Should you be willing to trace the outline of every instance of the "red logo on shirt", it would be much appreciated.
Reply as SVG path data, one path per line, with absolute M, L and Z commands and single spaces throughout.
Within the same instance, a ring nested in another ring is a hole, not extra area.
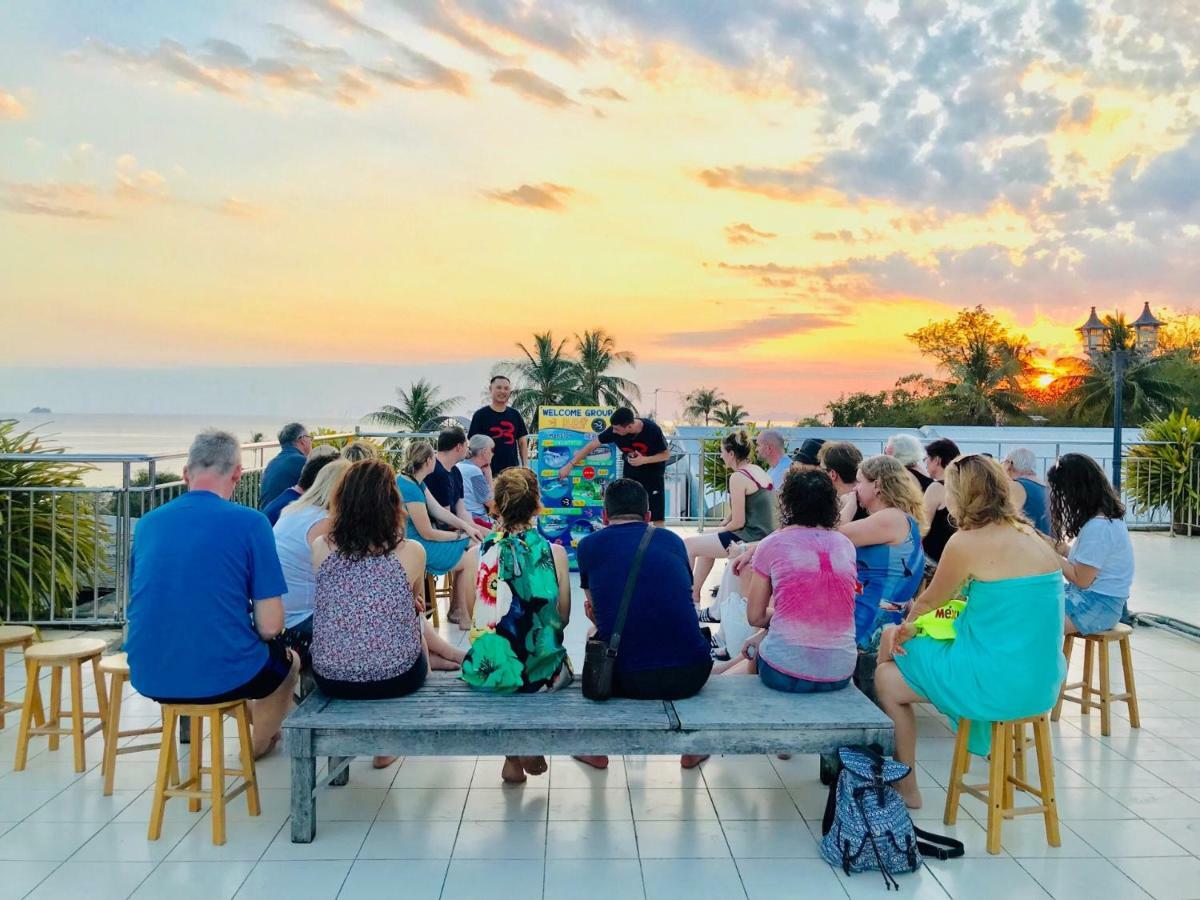
M 502 442 L 510 446 L 515 445 L 515 427 L 513 423 L 509 421 L 505 421 L 489 428 L 490 436 L 498 443 Z
M 629 455 L 636 453 L 643 455 L 648 455 L 648 445 L 641 441 L 637 442 L 634 442 L 629 446 L 621 448 L 623 455 Z

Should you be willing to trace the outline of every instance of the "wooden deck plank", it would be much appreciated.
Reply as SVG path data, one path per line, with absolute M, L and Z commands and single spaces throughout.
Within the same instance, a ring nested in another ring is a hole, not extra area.
M 682 730 L 804 730 L 872 728 L 892 729 L 891 719 L 852 685 L 835 692 L 812 694 L 790 694 L 771 690 L 763 685 L 758 678 L 729 676 L 711 679 L 702 691 L 694 697 L 672 702 Z

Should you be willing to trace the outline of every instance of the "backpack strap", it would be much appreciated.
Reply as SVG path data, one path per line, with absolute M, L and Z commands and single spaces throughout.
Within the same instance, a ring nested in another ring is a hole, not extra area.
M 913 829 L 917 839 L 917 848 L 922 856 L 935 858 L 941 861 L 962 857 L 965 852 L 963 842 L 950 837 L 929 832 L 918 827 L 914 824 Z

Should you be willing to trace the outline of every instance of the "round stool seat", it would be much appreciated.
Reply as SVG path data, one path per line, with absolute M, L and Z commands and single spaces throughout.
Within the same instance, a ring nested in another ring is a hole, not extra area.
M 0 626 L 0 648 L 16 645 L 35 638 L 36 634 L 35 629 L 25 626 L 10 626 Z
M 43 662 L 66 661 L 78 659 L 84 659 L 101 654 L 107 645 L 104 640 L 93 638 L 72 638 L 53 641 L 43 642 L 32 646 L 25 651 L 26 658 Z
M 128 676 L 130 671 L 126 652 L 122 652 L 101 658 L 100 665 L 100 669 L 104 672 Z
M 1129 637 L 1133 631 L 1132 627 L 1125 624 L 1119 623 L 1111 629 L 1101 633 L 1090 635 L 1081 635 L 1085 639 L 1089 639 L 1102 640 L 1106 642 L 1120 641 Z

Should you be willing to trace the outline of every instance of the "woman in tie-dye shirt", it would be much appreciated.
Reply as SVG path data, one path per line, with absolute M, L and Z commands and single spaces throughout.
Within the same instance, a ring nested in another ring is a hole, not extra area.
M 839 690 L 848 684 L 856 665 L 855 624 L 854 614 L 857 586 L 855 547 L 850 540 L 836 530 L 839 516 L 838 495 L 825 472 L 792 470 L 786 477 L 779 493 L 781 529 L 762 540 L 753 558 L 753 574 L 747 605 L 747 616 L 751 626 L 770 627 L 747 642 L 748 656 L 757 657 L 757 673 L 765 685 L 773 689 L 797 694 Z

